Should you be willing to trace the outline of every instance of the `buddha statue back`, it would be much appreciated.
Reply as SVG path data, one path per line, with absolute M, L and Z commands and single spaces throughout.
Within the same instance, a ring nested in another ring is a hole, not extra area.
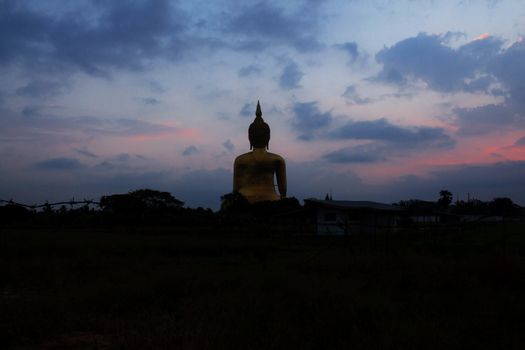
M 259 101 L 258 100 L 256 111 L 256 118 L 249 128 L 249 139 L 251 152 L 246 153 L 239 156 L 235 159 L 234 166 L 233 190 L 241 193 L 251 203 L 263 201 L 271 201 L 286 197 L 286 168 L 284 159 L 277 154 L 268 152 L 270 136 L 270 129 L 267 123 L 264 122 Z M 276 194 L 275 189 L 274 176 L 277 180 L 277 186 L 279 191 L 279 195 Z

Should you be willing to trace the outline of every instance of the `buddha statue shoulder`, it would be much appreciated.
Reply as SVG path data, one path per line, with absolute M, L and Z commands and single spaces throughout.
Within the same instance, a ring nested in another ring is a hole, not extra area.
M 234 164 L 233 190 L 241 193 L 251 203 L 262 201 L 271 201 L 286 197 L 286 168 L 285 161 L 280 155 L 268 152 L 270 136 L 270 129 L 267 123 L 263 120 L 260 104 L 258 101 L 256 111 L 256 117 L 249 128 L 250 152 L 241 155 L 236 158 Z M 274 177 L 277 181 L 277 187 L 280 195 L 276 195 L 275 188 Z

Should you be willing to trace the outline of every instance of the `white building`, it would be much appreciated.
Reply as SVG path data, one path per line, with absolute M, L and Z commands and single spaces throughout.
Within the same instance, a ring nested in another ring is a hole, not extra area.
M 366 201 L 350 201 L 330 200 L 304 199 L 305 206 L 314 212 L 314 217 L 316 221 L 316 233 L 320 235 L 341 235 L 359 233 L 375 233 L 383 230 L 387 230 L 397 226 L 400 214 L 406 210 L 402 207 L 381 203 Z

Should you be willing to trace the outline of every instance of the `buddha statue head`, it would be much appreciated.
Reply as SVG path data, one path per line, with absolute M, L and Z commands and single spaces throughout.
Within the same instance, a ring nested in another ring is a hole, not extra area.
M 270 128 L 268 124 L 264 121 L 262 117 L 262 113 L 259 101 L 258 100 L 256 111 L 256 117 L 249 127 L 248 133 L 250 144 L 250 149 L 255 148 L 269 148 L 270 132 Z

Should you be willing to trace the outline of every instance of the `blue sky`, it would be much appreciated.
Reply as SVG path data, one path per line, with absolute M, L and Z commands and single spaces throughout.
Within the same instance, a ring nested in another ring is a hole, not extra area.
M 525 4 L 521 1 L 373 1 L 118 1 L 0 1 L 0 198 L 31 202 L 95 197 L 147 187 L 168 191 L 191 206 L 218 207 L 220 195 L 231 191 L 233 158 L 249 150 L 246 130 L 253 119 L 257 100 L 261 100 L 263 116 L 273 130 L 269 149 L 285 157 L 288 168 L 289 194 L 299 198 L 322 197 L 330 190 L 337 199 L 391 201 L 412 198 L 435 199 L 442 188 L 450 189 L 457 199 L 466 199 L 467 193 L 482 200 L 505 195 L 525 205 L 525 41 Z

